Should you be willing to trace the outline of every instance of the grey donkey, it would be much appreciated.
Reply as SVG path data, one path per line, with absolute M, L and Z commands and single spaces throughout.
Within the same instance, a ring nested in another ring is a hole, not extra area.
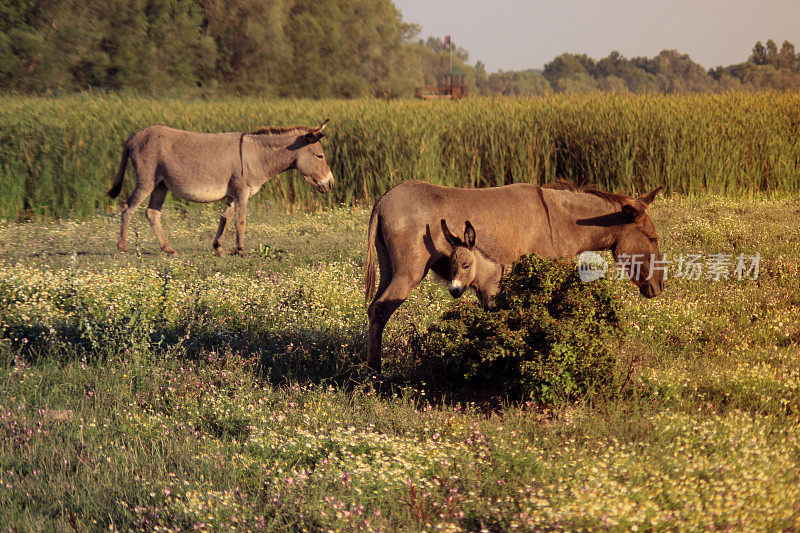
M 180 130 L 161 125 L 148 126 L 134 133 L 123 145 L 121 161 L 109 195 L 113 199 L 120 193 L 128 160 L 132 162 L 136 175 L 136 184 L 122 211 L 118 248 L 122 252 L 128 252 L 127 238 L 130 219 L 140 204 L 150 195 L 146 214 L 162 250 L 170 255 L 176 253 L 168 241 L 161 224 L 161 210 L 168 190 L 180 198 L 194 202 L 206 203 L 226 199 L 227 205 L 221 216 L 213 247 L 218 256 L 223 254 L 220 243 L 230 219 L 235 220 L 236 234 L 235 254 L 244 255 L 244 236 L 247 202 L 268 180 L 289 169 L 296 169 L 318 192 L 329 193 L 334 185 L 334 179 L 319 142 L 329 120 L 325 120 L 321 125 L 315 128 L 296 126 L 285 128 L 265 128 L 252 132 L 204 133 Z

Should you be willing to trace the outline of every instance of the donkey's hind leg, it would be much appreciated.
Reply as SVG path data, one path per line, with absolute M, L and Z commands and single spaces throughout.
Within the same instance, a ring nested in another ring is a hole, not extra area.
M 137 180 L 137 185 L 136 187 L 124 205 L 124 208 L 121 214 L 121 222 L 120 233 L 118 243 L 118 247 L 119 251 L 124 253 L 128 252 L 127 238 L 130 220 L 138 207 L 150 193 L 152 190 L 141 186 L 141 181 Z
M 224 255 L 224 252 L 220 244 L 221 239 L 224 237 L 227 227 L 227 225 L 235 213 L 235 204 L 233 198 L 226 198 L 227 203 L 226 207 L 220 218 L 217 234 L 213 242 L 213 246 L 216 256 Z
M 381 347 L 383 331 L 390 317 L 408 297 L 413 289 L 417 286 L 424 277 L 425 273 L 424 265 L 418 269 L 405 268 L 400 272 L 395 272 L 387 287 L 374 298 L 368 309 L 368 315 L 369 323 L 367 337 L 367 366 L 374 371 L 379 372 L 381 368 Z M 384 277 L 382 272 L 380 285 L 384 285 Z
M 389 285 L 393 277 L 392 263 L 385 245 L 381 241 L 380 236 L 375 243 L 379 267 L 380 277 L 377 289 L 373 301 L 374 301 L 382 295 Z
M 150 223 L 162 250 L 169 254 L 175 254 L 176 252 L 169 243 L 164 232 L 161 222 L 161 211 L 166 194 L 169 191 L 163 182 L 158 184 L 152 192 L 146 213 L 147 218 Z

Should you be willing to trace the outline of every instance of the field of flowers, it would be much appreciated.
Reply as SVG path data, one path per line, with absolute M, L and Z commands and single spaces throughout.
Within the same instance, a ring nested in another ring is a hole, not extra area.
M 390 322 L 385 339 L 386 376 L 375 380 L 363 369 L 365 318 L 362 287 L 367 211 L 351 208 L 285 215 L 256 210 L 248 220 L 248 257 L 216 257 L 210 252 L 216 217 L 212 210 L 168 211 L 166 224 L 179 255 L 161 255 L 144 216 L 135 216 L 130 255 L 114 253 L 118 219 L 101 215 L 84 222 L 2 223 L 0 232 L 0 515 L 10 530 L 354 530 L 503 531 L 607 529 L 616 530 L 669 529 L 800 530 L 800 198 L 762 200 L 671 197 L 651 207 L 664 252 L 670 255 L 761 254 L 757 279 L 689 279 L 670 276 L 662 296 L 645 301 L 627 281 L 614 282 L 614 293 L 623 301 L 625 330 L 619 356 L 632 362 L 630 379 L 620 398 L 539 407 L 526 402 L 452 402 L 438 394 L 434 383 L 404 378 L 415 365 L 412 338 L 451 304 L 445 289 L 430 280 L 423 283 Z

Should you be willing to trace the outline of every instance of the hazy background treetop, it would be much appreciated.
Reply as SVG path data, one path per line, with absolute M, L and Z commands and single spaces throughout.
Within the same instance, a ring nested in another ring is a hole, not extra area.
M 404 20 L 391 0 L 317 0 L 311 3 L 294 0 L 7 0 L 0 3 L 0 88 L 20 93 L 54 94 L 79 90 L 128 90 L 151 94 L 253 94 L 302 97 L 410 96 L 416 86 L 441 84 L 451 66 L 450 51 L 441 37 L 419 38 L 419 27 Z M 628 59 L 615 52 L 598 61 L 584 54 L 561 54 L 545 65 L 544 69 L 488 73 L 480 60 L 471 65 L 468 52 L 452 43 L 452 65 L 465 73 L 470 94 L 541 95 L 557 92 L 615 91 L 620 92 L 685 92 L 770 89 L 783 90 L 800 89 L 800 57 L 792 43 L 758 42 L 743 63 L 707 70 L 676 50 L 665 50 L 653 58 L 639 57 Z

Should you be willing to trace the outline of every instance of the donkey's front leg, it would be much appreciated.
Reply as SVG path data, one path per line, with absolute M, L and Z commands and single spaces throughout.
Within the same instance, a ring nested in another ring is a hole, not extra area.
M 244 234 L 246 222 L 247 194 L 245 193 L 244 195 L 240 195 L 235 201 L 236 240 L 236 247 L 233 254 L 244 256 L 246 253 L 244 249 Z
M 220 243 L 221 239 L 224 237 L 228 223 L 234 215 L 235 211 L 235 204 L 232 198 L 227 198 L 226 201 L 227 202 L 226 207 L 220 218 L 217 234 L 213 242 L 213 247 L 216 255 L 220 256 L 225 254 Z

